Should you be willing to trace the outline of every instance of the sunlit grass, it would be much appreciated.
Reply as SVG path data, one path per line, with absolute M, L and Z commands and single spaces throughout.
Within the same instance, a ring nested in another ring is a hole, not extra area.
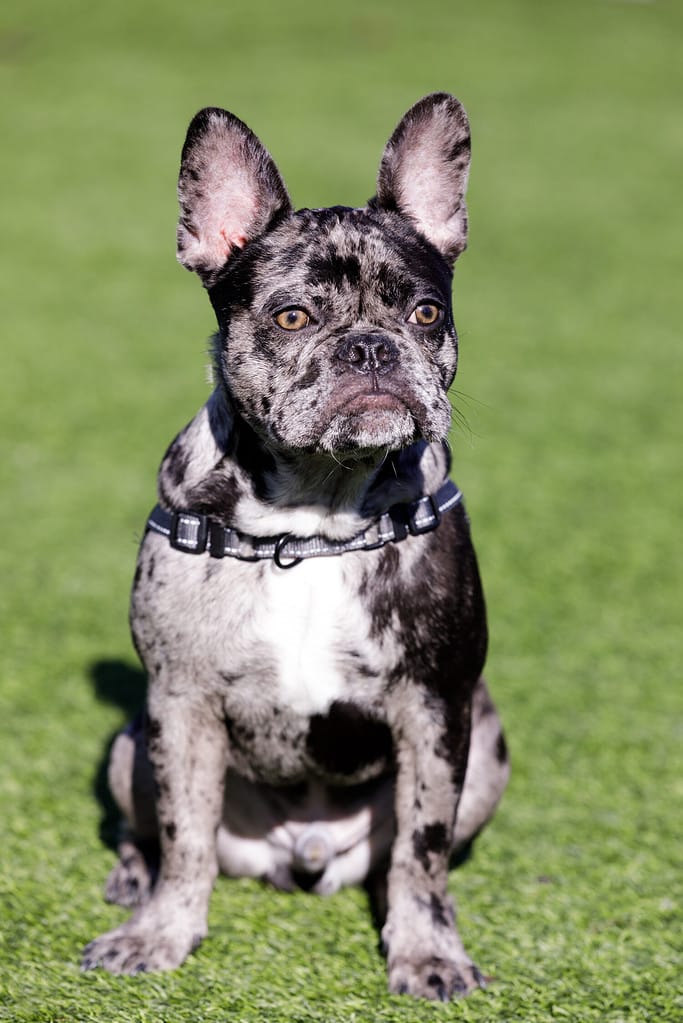
M 665 3 L 578 2 L 347 3 L 335 9 L 298 2 L 97 5 L 32 0 L 3 9 L 0 32 L 3 347 L 0 405 L 2 511 L 0 557 L 1 663 L 0 1018 L 27 1023 L 66 1021 L 342 1021 L 456 1019 L 476 1021 L 672 1021 L 681 1017 L 680 820 L 683 726 L 680 690 L 680 467 L 683 293 L 680 288 L 681 10 Z M 272 893 L 250 883 L 219 881 L 211 906 L 211 936 L 179 972 L 164 976 L 121 978 L 78 972 L 80 947 L 124 916 L 100 898 L 112 854 L 99 840 L 102 811 L 94 786 L 109 739 L 143 691 L 127 632 L 127 601 L 137 539 L 154 495 L 155 470 L 166 443 L 204 401 L 211 309 L 197 282 L 174 264 L 175 179 L 185 124 L 200 105 L 225 105 L 247 121 L 271 149 L 298 204 L 361 203 L 372 193 L 381 148 L 401 114 L 418 97 L 439 88 L 455 92 L 468 106 L 474 131 L 470 247 L 456 273 L 455 312 L 461 339 L 461 369 L 455 386 L 454 475 L 465 492 L 489 601 L 491 632 L 489 676 L 507 726 L 514 766 L 512 787 L 470 862 L 452 877 L 463 935 L 480 966 L 496 982 L 466 1002 L 441 1008 L 389 997 L 365 897 L 354 890 L 326 900 Z

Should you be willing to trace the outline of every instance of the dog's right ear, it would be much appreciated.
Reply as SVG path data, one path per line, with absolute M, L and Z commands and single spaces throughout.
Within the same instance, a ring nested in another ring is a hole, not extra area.
M 273 160 L 251 130 L 239 119 L 219 108 L 205 108 L 194 117 L 189 127 L 182 153 L 178 192 L 181 213 L 177 232 L 177 258 L 186 268 L 197 273 L 206 287 L 211 286 L 233 252 L 263 232 L 276 215 L 292 209 L 289 197 Z

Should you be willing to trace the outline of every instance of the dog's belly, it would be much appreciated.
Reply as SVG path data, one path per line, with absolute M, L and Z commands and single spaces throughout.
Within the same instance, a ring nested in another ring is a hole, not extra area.
M 252 782 L 264 782 L 270 785 L 294 785 L 313 779 L 339 787 L 358 785 L 387 773 L 392 765 L 392 745 L 390 732 L 386 723 L 365 714 L 363 710 L 351 704 L 334 703 L 327 715 L 315 715 L 310 719 L 275 711 L 274 715 L 242 713 L 238 717 L 227 716 L 226 720 L 229 736 L 229 765 L 235 772 Z

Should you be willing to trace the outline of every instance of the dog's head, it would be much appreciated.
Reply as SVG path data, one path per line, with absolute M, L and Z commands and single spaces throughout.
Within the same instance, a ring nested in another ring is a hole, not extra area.
M 417 103 L 402 119 L 383 152 L 375 197 L 362 210 L 343 207 L 294 211 L 275 164 L 253 133 L 233 115 L 216 108 L 203 109 L 191 122 L 183 151 L 179 183 L 181 215 L 178 233 L 178 259 L 199 275 L 209 293 L 219 324 L 216 346 L 217 369 L 236 409 L 265 441 L 283 450 L 353 454 L 384 448 L 396 449 L 421 438 L 431 441 L 446 438 L 452 416 L 447 394 L 457 366 L 457 339 L 451 312 L 452 263 L 466 246 L 467 216 L 464 198 L 470 157 L 469 125 L 461 104 L 448 94 L 434 94 Z

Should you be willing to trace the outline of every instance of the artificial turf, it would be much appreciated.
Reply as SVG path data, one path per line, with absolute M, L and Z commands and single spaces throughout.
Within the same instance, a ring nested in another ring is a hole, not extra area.
M 664 2 L 494 0 L 453 2 L 244 3 L 14 0 L 0 14 L 2 237 L 1 265 L 0 482 L 0 730 L 0 1019 L 23 1022 L 325 1021 L 672 1021 L 682 1019 L 681 823 L 683 719 L 680 679 L 680 574 L 682 393 L 681 122 L 683 7 Z M 249 123 L 271 149 L 298 204 L 361 204 L 372 192 L 381 148 L 403 111 L 425 92 L 449 89 L 463 100 L 472 118 L 471 244 L 456 273 L 455 307 L 463 354 L 455 390 L 454 475 L 465 491 L 489 602 L 491 641 L 488 675 L 507 727 L 514 768 L 510 790 L 470 861 L 451 876 L 464 940 L 492 985 L 448 1007 L 389 996 L 366 899 L 359 890 L 324 899 L 276 894 L 250 882 L 219 881 L 211 905 L 209 940 L 174 974 L 125 978 L 78 971 L 80 947 L 125 915 L 101 900 L 102 882 L 113 861 L 101 768 L 108 741 L 140 699 L 144 686 L 128 637 L 126 611 L 137 536 L 153 499 L 155 468 L 166 443 L 204 400 L 210 308 L 197 282 L 174 264 L 175 178 L 185 124 L 200 105 L 225 105 Z

